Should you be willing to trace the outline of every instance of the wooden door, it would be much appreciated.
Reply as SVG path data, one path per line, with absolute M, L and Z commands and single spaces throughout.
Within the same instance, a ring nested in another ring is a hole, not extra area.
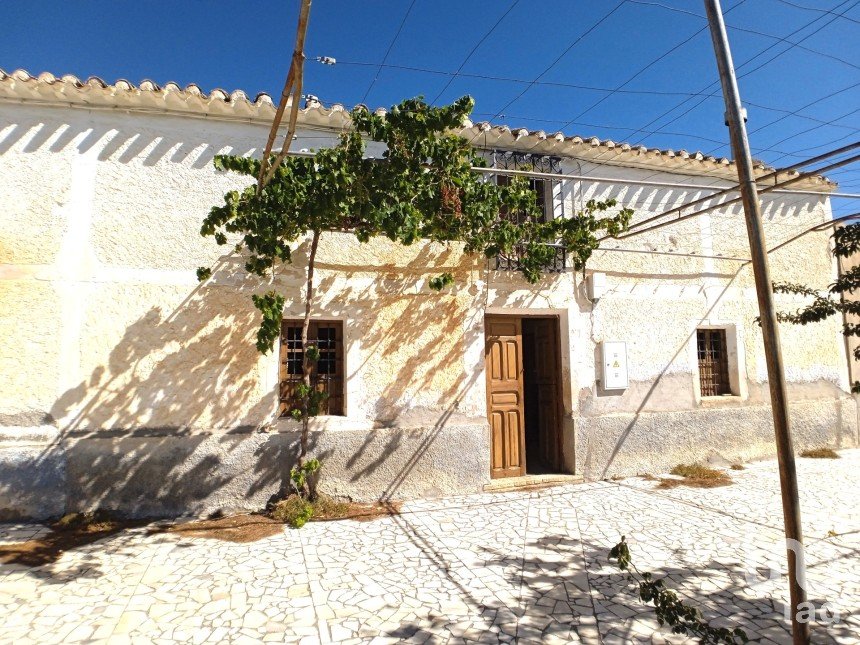
M 488 414 L 491 431 L 491 477 L 496 478 L 525 475 L 525 449 L 522 343 L 522 326 L 520 317 L 486 316 L 485 321 L 485 354 L 487 381 Z
M 534 322 L 534 338 L 535 390 L 537 394 L 537 424 L 539 437 L 540 457 L 545 464 L 556 471 L 560 470 L 561 440 L 560 358 L 558 331 L 558 321 L 554 319 L 541 319 Z

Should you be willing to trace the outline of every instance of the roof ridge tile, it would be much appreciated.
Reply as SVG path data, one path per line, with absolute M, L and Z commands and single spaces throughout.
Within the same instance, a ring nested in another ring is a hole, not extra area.
M 273 116 L 276 103 L 269 93 L 257 93 L 252 101 L 246 92 L 240 89 L 230 92 L 214 87 L 208 94 L 194 83 L 183 86 L 171 80 L 162 86 L 147 78 L 136 85 L 125 79 L 119 79 L 111 84 L 96 76 L 91 76 L 84 82 L 72 73 L 57 77 L 48 71 L 35 76 L 20 68 L 9 73 L 0 68 L 0 94 L 12 95 L 25 100 L 36 96 L 41 99 L 58 101 L 61 95 L 63 105 L 68 105 L 74 94 L 66 93 L 64 88 L 38 97 L 38 87 L 58 85 L 88 93 L 88 98 L 77 101 L 92 106 L 93 96 L 88 92 L 105 90 L 105 105 L 117 100 L 119 94 L 128 94 L 132 101 L 144 99 L 140 94 L 157 95 L 174 111 L 205 112 L 212 110 L 220 117 L 231 117 L 224 107 L 232 108 L 236 117 L 246 119 L 251 109 L 255 117 L 267 119 Z M 504 124 L 494 125 L 487 121 L 473 123 L 467 119 L 461 132 L 471 131 L 474 135 L 491 133 L 497 137 L 493 144 L 498 146 L 508 139 L 510 145 L 521 146 L 524 138 L 534 148 L 577 157 L 576 148 L 613 150 L 616 156 L 610 159 L 612 163 L 660 166 L 667 170 L 682 169 L 686 172 L 697 174 L 691 162 L 698 162 L 701 172 L 706 173 L 718 170 L 722 172 L 734 163 L 726 158 L 716 158 L 699 151 L 660 149 L 595 137 L 565 136 L 563 132 L 548 133 L 542 130 L 512 127 Z M 326 106 L 317 100 L 311 101 L 299 112 L 307 121 L 316 126 L 342 128 L 348 123 L 350 110 L 342 104 L 336 103 Z M 358 103 L 354 108 L 362 108 L 384 117 L 388 111 L 381 107 L 373 109 Z M 818 175 L 812 181 L 824 187 L 837 185 Z M 773 169 L 763 164 L 757 164 L 755 168 L 767 172 Z M 649 154 L 658 159 L 647 160 L 642 157 Z M 130 106 L 127 100 L 121 106 L 127 110 Z M 606 152 L 593 152 L 602 158 Z M 152 98 L 144 105 L 150 109 Z M 192 97 L 200 100 L 189 101 Z

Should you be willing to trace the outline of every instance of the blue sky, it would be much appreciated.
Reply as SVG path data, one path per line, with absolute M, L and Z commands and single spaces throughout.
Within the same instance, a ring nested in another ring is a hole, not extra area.
M 701 2 L 688 0 L 495 0 L 314 0 L 307 43 L 306 90 L 325 102 L 366 103 L 385 106 L 418 94 L 443 103 L 467 92 L 477 99 L 475 120 L 613 139 L 727 156 L 727 135 L 712 49 Z M 41 1 L 6 0 L 0 46 L 0 68 L 115 79 L 194 82 L 206 91 L 216 87 L 279 94 L 293 45 L 298 0 L 259 0 L 252 2 L 217 0 L 136 0 Z M 742 93 L 748 108 L 750 137 L 755 156 L 780 166 L 858 139 L 860 128 L 860 0 L 722 0 Z M 860 193 L 860 165 L 831 174 L 848 190 Z M 313 62 L 315 56 L 333 56 L 339 61 L 334 67 Z

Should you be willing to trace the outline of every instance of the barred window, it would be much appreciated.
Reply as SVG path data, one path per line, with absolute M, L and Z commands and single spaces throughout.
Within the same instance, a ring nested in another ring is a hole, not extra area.
M 726 337 L 726 331 L 722 329 L 698 329 L 697 334 L 697 348 L 701 396 L 719 396 L 732 394 L 729 377 L 728 356 Z
M 512 170 L 534 171 L 546 174 L 561 174 L 560 158 L 544 155 L 495 150 L 491 153 L 490 164 L 493 168 Z M 564 202 L 562 194 L 562 181 L 543 177 L 527 177 L 529 187 L 535 194 L 538 208 L 544 220 L 548 221 L 558 217 L 564 217 Z M 516 247 L 508 255 L 499 254 L 495 259 L 496 270 L 518 271 L 521 267 L 520 258 L 524 251 L 523 247 Z M 566 267 L 566 249 L 559 245 L 555 245 L 555 255 L 543 269 L 547 272 L 563 272 Z M 511 212 L 504 206 L 500 213 L 500 218 L 519 224 L 525 223 L 527 216 L 522 212 Z M 509 186 L 513 176 L 500 173 L 494 176 L 498 186 Z
M 537 206 L 546 221 L 552 219 L 553 215 L 547 200 L 548 181 L 540 178 L 528 178 L 528 184 L 530 189 L 535 193 Z M 514 213 L 510 213 L 507 207 L 503 206 L 499 216 L 518 224 L 522 224 L 526 218 L 525 214 L 521 212 Z M 500 174 L 496 176 L 496 183 L 500 186 L 509 186 L 513 176 Z
M 312 366 L 311 383 L 318 391 L 326 392 L 328 396 L 321 405 L 320 414 L 342 416 L 344 412 L 344 371 L 343 326 L 342 321 L 311 321 L 308 334 L 309 343 L 317 346 L 320 353 L 319 360 Z M 302 321 L 289 320 L 282 323 L 280 350 L 280 416 L 286 416 L 298 406 L 297 387 L 303 381 L 303 351 L 301 337 Z

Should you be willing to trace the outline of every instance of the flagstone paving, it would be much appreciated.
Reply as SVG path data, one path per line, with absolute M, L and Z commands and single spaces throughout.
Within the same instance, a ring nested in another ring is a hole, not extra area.
M 5 643 L 298 642 L 302 643 L 471 642 L 614 643 L 684 641 L 658 626 L 653 609 L 638 600 L 636 587 L 607 558 L 608 550 L 625 535 L 637 567 L 667 576 L 667 585 L 700 608 L 716 626 L 740 626 L 761 643 L 790 642 L 783 610 L 787 597 L 785 577 L 766 567 L 768 560 L 781 569 L 786 547 L 780 546 L 781 508 L 775 462 L 762 462 L 732 473 L 735 485 L 712 489 L 656 489 L 656 483 L 642 478 L 555 487 L 533 492 L 485 494 L 403 504 L 400 515 L 367 522 L 344 521 L 315 523 L 252 543 L 238 544 L 166 533 L 151 535 L 139 527 L 63 554 L 55 564 L 38 567 L 0 565 L 0 641 Z M 813 642 L 860 642 L 860 450 L 849 450 L 838 460 L 798 459 L 806 544 L 809 596 L 818 608 L 830 602 L 829 624 L 817 623 Z M 47 530 L 39 525 L 0 525 L 0 543 L 29 539 Z

